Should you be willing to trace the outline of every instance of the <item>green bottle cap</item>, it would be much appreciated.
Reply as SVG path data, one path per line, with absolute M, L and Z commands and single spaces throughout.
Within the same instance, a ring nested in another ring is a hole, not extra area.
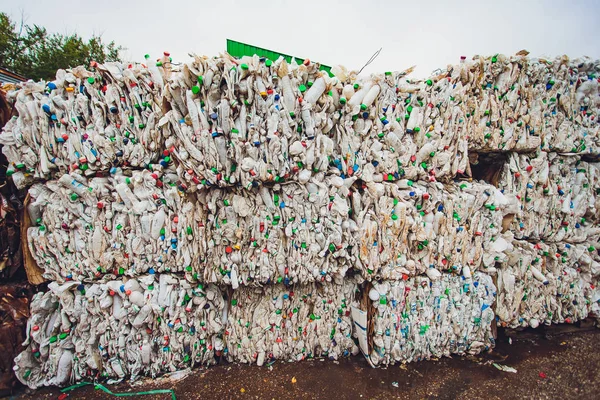
M 265 65 L 268 67 L 270 67 L 272 64 L 273 63 L 272 60 L 268 59 L 265 61 Z
M 145 54 L 144 58 L 147 59 L 151 58 L 150 57 L 150 55 L 149 54 Z
M 241 64 L 241 66 L 240 66 L 242 70 L 248 70 L 248 68 L 249 68 L 247 64 Z
M 77 200 L 78 196 L 76 193 L 72 193 L 70 197 L 73 201 Z
M 90 77 L 87 79 L 88 83 L 93 84 L 95 82 L 95 78 L 94 77 Z
M 360 87 L 358 83 L 355 83 L 353 86 L 355 90 L 359 89 L 359 87 Z
M 194 94 L 198 94 L 200 91 L 200 87 L 198 86 L 193 86 L 191 89 L 192 93 Z
M 392 72 L 388 71 L 384 73 L 386 74 L 384 75 L 388 76 L 392 75 Z
M 300 85 L 299 87 L 299 91 L 303 93 L 304 92 L 306 91 L 306 86 L 304 85 Z
M 203 82 L 203 76 L 201 75 L 197 77 L 197 80 L 199 84 L 202 84 Z
M 346 104 L 347 101 L 345 97 L 340 97 L 340 103 L 342 104 Z
M 432 86 L 433 83 L 431 79 L 428 79 L 426 82 L 426 83 L 428 86 Z
M 360 109 L 364 111 L 365 109 L 366 111 L 367 107 L 365 104 L 361 104 L 360 107 Z
M 57 336 L 53 336 L 49 338 L 49 342 L 51 343 L 55 343 L 58 339 Z

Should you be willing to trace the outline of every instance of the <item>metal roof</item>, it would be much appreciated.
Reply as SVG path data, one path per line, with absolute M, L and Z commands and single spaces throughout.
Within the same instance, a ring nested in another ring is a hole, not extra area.
M 227 39 L 227 52 L 232 56 L 240 58 L 244 56 L 252 56 L 256 54 L 261 57 L 265 57 L 274 61 L 276 61 L 282 55 L 289 64 L 292 58 L 295 58 L 298 63 L 302 63 L 304 59 L 262 48 L 229 39 Z M 331 76 L 333 76 L 330 70 L 332 67 L 320 64 L 320 70 L 326 71 Z
M 15 84 L 17 83 L 26 81 L 26 78 L 0 67 L 0 83 L 10 83 Z

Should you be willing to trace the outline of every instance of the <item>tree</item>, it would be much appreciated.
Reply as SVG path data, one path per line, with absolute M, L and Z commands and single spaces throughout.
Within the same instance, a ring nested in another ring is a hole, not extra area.
M 46 29 L 37 25 L 29 26 L 22 23 L 18 29 L 16 25 L 6 13 L 0 13 L 0 66 L 25 77 L 36 80 L 42 79 L 53 80 L 57 69 L 73 67 L 80 65 L 88 65 L 92 60 L 101 63 L 112 61 L 120 61 L 119 52 L 123 49 L 112 41 L 106 45 L 100 36 L 95 35 L 86 41 L 76 33 L 69 35 L 64 35 L 56 33 L 48 33 Z

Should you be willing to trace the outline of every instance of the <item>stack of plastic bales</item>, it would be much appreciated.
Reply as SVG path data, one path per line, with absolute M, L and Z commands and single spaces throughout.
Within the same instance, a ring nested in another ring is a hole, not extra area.
M 331 78 L 310 61 L 300 64 L 257 57 L 196 57 L 174 72 L 166 57 L 156 66 L 109 64 L 58 72 L 56 82 L 26 84 L 13 94 L 19 113 L 0 135 L 17 185 L 30 186 L 32 226 L 28 235 L 29 249 L 52 283 L 49 292 L 35 297 L 28 334 L 29 349 L 17 359 L 17 377 L 29 385 L 62 384 L 99 374 L 116 379 L 156 374 L 190 366 L 211 364 L 221 355 L 230 361 L 265 365 L 277 360 L 295 361 L 312 357 L 338 358 L 361 350 L 373 365 L 419 360 L 442 355 L 475 353 L 494 346 L 493 321 L 512 327 L 574 321 L 600 311 L 598 199 L 600 194 L 599 156 L 597 61 L 560 58 L 550 61 L 517 56 L 474 57 L 426 80 L 407 80 L 407 70 L 362 77 L 339 67 Z M 489 152 L 501 153 L 502 165 L 485 163 Z
M 211 365 L 225 348 L 223 337 L 227 320 L 227 296 L 222 289 L 214 285 L 187 281 L 184 276 L 171 273 L 185 271 L 199 251 L 193 239 L 194 229 L 205 220 L 184 211 L 195 209 L 177 183 L 178 177 L 158 124 L 162 114 L 163 90 L 168 69 L 136 65 L 93 65 L 93 72 L 80 67 L 67 71 L 58 71 L 56 81 L 44 83 L 27 83 L 12 94 L 19 114 L 10 121 L 2 135 L 5 152 L 11 163 L 8 172 L 20 187 L 31 183 L 29 213 L 34 226 L 29 228 L 27 240 L 32 255 L 51 281 L 47 292 L 34 295 L 27 330 L 26 349 L 15 361 L 15 372 L 19 380 L 33 388 L 44 385 L 61 385 L 93 377 L 117 379 L 170 372 L 195 365 Z

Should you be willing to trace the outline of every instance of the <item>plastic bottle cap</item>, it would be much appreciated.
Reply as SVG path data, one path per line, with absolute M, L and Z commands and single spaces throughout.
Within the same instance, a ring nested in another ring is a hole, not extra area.
M 240 66 L 242 70 L 248 70 L 248 68 L 249 68 L 247 64 L 241 64 Z
M 306 86 L 304 85 L 300 85 L 299 87 L 299 91 L 303 93 L 304 92 L 306 91 Z
M 347 101 L 345 97 L 340 97 L 340 103 L 342 104 L 346 104 Z
M 200 87 L 198 86 L 192 86 L 191 90 L 193 94 L 198 94 L 200 91 Z
M 90 77 L 87 79 L 88 83 L 93 84 L 95 82 L 95 78 L 94 77 Z

